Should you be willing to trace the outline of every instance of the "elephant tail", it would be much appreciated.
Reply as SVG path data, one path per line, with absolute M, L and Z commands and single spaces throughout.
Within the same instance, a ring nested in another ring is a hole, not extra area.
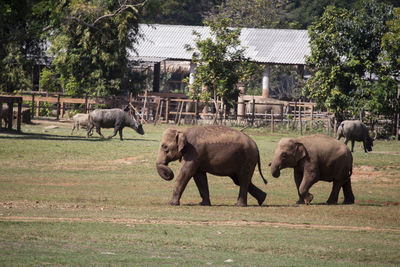
M 258 158 L 258 169 L 261 176 L 265 185 L 266 184 L 269 183 L 267 181 L 263 176 L 261 169 L 260 156 Z

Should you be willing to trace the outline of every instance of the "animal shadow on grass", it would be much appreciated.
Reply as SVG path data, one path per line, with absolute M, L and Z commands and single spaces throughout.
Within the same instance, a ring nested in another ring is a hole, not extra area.
M 77 141 L 96 142 L 100 142 L 111 141 L 112 139 L 107 138 L 101 139 L 103 138 L 94 138 L 96 137 L 87 138 L 84 136 L 59 135 L 54 134 L 42 133 L 16 133 L 16 131 L 1 131 L 0 133 L 13 134 L 14 135 L 2 135 L 0 134 L 0 140 L 3 139 L 29 140 L 44 140 L 67 141 Z M 127 138 L 123 140 L 132 141 L 142 141 L 159 142 L 159 140 L 151 140 L 131 138 Z

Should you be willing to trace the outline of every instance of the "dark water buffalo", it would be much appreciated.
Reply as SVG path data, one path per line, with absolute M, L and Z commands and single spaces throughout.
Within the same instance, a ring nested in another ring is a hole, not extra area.
M 354 145 L 355 141 L 358 141 L 363 142 L 364 150 L 365 152 L 370 151 L 372 151 L 373 141 L 369 135 L 368 129 L 367 128 L 365 124 L 358 120 L 344 120 L 339 126 L 337 132 L 337 137 L 338 141 L 341 137 L 345 137 L 345 142 L 346 146 L 349 140 L 352 142 L 351 151 L 352 152 L 354 152 Z
M 96 128 L 96 132 L 103 138 L 104 138 L 99 128 L 114 128 L 114 134 L 107 138 L 113 138 L 119 131 L 120 140 L 123 140 L 122 131 L 125 126 L 129 127 L 133 129 L 138 133 L 142 135 L 145 133 L 140 122 L 138 122 L 133 118 L 130 117 L 127 109 L 123 110 L 121 109 L 116 108 L 112 109 L 97 109 L 89 113 L 89 125 L 87 129 L 87 134 L 86 136 L 87 138 L 94 127 Z

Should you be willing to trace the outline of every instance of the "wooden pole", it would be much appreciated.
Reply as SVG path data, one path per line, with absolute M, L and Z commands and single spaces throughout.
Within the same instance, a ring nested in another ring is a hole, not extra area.
M 60 114 L 60 106 L 61 108 L 60 101 L 60 95 L 57 96 L 57 101 L 56 106 L 57 112 L 56 119 L 59 120 Z
M 300 130 L 300 134 L 303 135 L 303 131 L 302 118 L 302 110 L 300 106 L 299 111 L 299 116 Z
M 17 132 L 21 132 L 21 119 L 22 103 L 22 98 L 18 101 L 18 105 L 17 120 Z
M 180 110 L 182 103 L 183 105 L 182 101 L 179 101 L 178 104 L 176 112 L 174 121 L 176 125 L 178 122 L 179 110 Z
M 10 130 L 12 129 L 12 125 L 13 111 L 13 102 L 8 102 L 8 129 Z
M 2 112 L 3 107 L 3 103 L 1 101 L 0 104 L 0 130 L 2 128 L 2 124 L 3 118 L 2 114 L 3 110 Z
M 178 127 L 180 124 L 181 118 L 183 107 L 185 102 L 182 101 L 182 102 L 179 113 L 178 120 Z
M 159 98 L 158 100 L 155 116 L 154 121 L 154 125 L 156 125 L 158 117 L 158 115 L 161 103 L 161 98 Z
M 314 114 L 314 107 L 312 104 L 311 109 L 311 117 L 310 128 L 312 131 L 313 128 L 313 124 L 314 116 L 313 112 Z
M 195 105 L 195 121 L 194 119 L 196 126 L 198 122 L 197 123 L 198 117 L 198 100 L 196 100 Z
M 297 129 L 296 123 L 297 111 L 297 101 L 295 101 L 294 110 L 294 121 L 293 126 L 296 127 L 296 131 Z
M 39 116 L 40 114 L 40 101 L 37 101 L 36 104 L 36 116 Z
M 253 127 L 255 116 L 255 100 L 253 97 L 252 104 L 252 117 L 251 124 Z
M 86 92 L 85 97 L 85 113 L 87 114 L 89 109 L 88 102 L 88 95 Z
M 271 111 L 271 133 L 274 133 L 274 112 L 272 108 Z
M 32 97 L 32 101 L 31 112 L 31 118 L 35 117 L 34 116 L 35 106 L 35 96 L 33 92 L 31 96 Z
M 166 122 L 168 125 L 169 117 L 169 100 L 167 97 L 166 102 L 166 109 L 165 114 L 166 112 L 165 116 Z

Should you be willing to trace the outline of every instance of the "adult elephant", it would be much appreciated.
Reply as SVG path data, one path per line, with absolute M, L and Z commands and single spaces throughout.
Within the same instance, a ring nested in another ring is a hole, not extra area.
M 368 151 L 372 151 L 373 141 L 369 135 L 368 129 L 365 124 L 358 120 L 346 120 L 342 122 L 341 123 L 337 130 L 337 137 L 338 141 L 341 137 L 345 137 L 345 144 L 347 145 L 348 141 L 351 140 L 351 152 L 354 152 L 354 145 L 355 141 L 358 141 L 363 142 L 364 151 L 367 153 Z
M 280 175 L 280 170 L 287 168 L 294 168 L 294 178 L 298 192 L 299 197 L 298 204 L 310 204 L 313 198 L 309 191 L 312 185 L 319 181 L 324 181 L 333 182 L 332 190 L 327 203 L 330 204 L 337 204 L 340 190 L 343 187 L 344 199 L 343 204 L 354 204 L 354 197 L 351 186 L 351 180 L 353 157 L 348 147 L 334 138 L 324 135 L 311 135 L 297 138 L 284 138 L 280 140 L 275 150 L 272 162 L 270 163 L 272 176 L 278 178 Z
M 255 167 L 258 164 L 259 171 L 265 184 L 267 182 L 262 175 L 260 163 L 259 151 L 255 142 L 248 136 L 241 132 L 228 127 L 218 126 L 206 126 L 204 127 L 193 127 L 182 131 L 170 128 L 164 131 L 161 142 L 156 163 L 156 167 L 159 174 L 164 180 L 171 180 L 175 177 L 171 169 L 167 166 L 170 161 L 181 160 L 181 167 L 178 174 L 170 203 L 172 205 L 179 205 L 182 194 L 189 180 L 193 177 L 202 198 L 201 205 L 211 205 L 209 194 L 208 182 L 206 172 L 218 176 L 229 176 L 236 185 L 240 186 L 239 194 L 236 206 L 247 206 L 247 192 L 257 199 L 259 205 L 263 204 L 267 194 L 254 185 L 251 181 Z

